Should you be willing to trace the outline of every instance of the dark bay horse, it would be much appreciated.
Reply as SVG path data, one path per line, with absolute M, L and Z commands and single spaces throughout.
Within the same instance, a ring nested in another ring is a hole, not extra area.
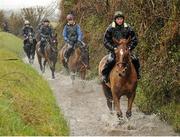
M 68 44 L 66 44 L 59 52 L 59 57 L 61 62 L 64 66 L 71 74 L 71 78 L 74 82 L 76 73 L 79 73 L 81 79 L 84 80 L 85 80 L 87 68 L 87 65 L 83 62 L 81 48 L 80 50 L 80 46 L 76 45 L 75 44 L 74 50 L 70 57 L 69 56 L 69 60 L 66 67 L 66 64 L 65 66 L 64 55 L 67 48 Z
M 41 71 L 44 73 L 45 71 L 46 62 L 48 62 L 49 65 L 52 73 L 52 77 L 54 80 L 55 76 L 55 73 L 54 75 L 55 69 L 55 64 L 56 66 L 58 52 L 57 47 L 58 43 L 57 38 L 57 34 L 53 36 L 52 39 L 48 40 L 46 37 L 46 44 L 44 48 L 44 52 L 43 54 L 40 48 L 40 41 L 38 42 L 36 46 L 36 50 L 37 56 Z M 42 63 L 42 59 L 44 59 L 43 66 Z
M 30 33 L 32 32 L 28 33 L 27 39 L 25 41 L 24 47 L 23 47 L 26 54 L 28 58 L 30 64 L 33 64 L 34 60 L 35 52 L 35 48 L 36 42 L 34 38 L 32 33 Z
M 114 108 L 117 113 L 118 118 L 122 117 L 122 113 L 120 107 L 120 100 L 121 96 L 126 95 L 128 99 L 128 108 L 126 113 L 126 117 L 128 118 L 131 117 L 132 113 L 131 111 L 133 102 L 135 97 L 137 84 L 137 76 L 134 65 L 132 63 L 130 55 L 130 51 L 128 47 L 127 47 L 129 40 L 125 39 L 120 39 L 122 40 L 114 40 L 115 42 L 118 46 L 116 50 L 115 49 L 116 58 L 116 62 L 114 66 L 109 75 L 109 79 L 110 79 L 109 83 L 105 83 L 103 82 L 101 83 L 103 88 L 103 90 L 107 100 L 107 104 L 111 112 Z M 106 56 L 100 61 L 99 66 L 99 74 L 101 78 L 102 74 L 101 73 L 106 61 L 108 56 Z M 115 108 L 112 107 L 114 106 Z

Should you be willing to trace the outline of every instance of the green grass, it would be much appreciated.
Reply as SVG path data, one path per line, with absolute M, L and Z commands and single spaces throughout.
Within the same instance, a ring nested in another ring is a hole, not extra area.
M 22 51 L 22 41 L 16 37 L 10 34 L 0 32 L 0 69 L 1 67 L 0 76 L 0 135 L 26 135 L 30 136 L 35 135 L 69 135 L 69 128 L 66 121 L 57 105 L 51 90 L 46 81 L 44 81 L 42 77 L 29 65 L 25 65 L 20 58 Z M 9 58 L 18 58 L 18 60 L 11 61 L 3 60 Z
M 180 104 L 174 101 L 171 102 L 167 104 L 162 104 L 164 105 L 159 106 L 160 103 L 156 103 L 157 106 L 154 108 L 152 108 L 156 105 L 151 103 L 154 102 L 151 97 L 147 98 L 145 94 L 146 94 L 146 92 L 142 90 L 141 84 L 137 89 L 137 95 L 135 99 L 136 106 L 137 104 L 139 108 L 139 109 L 146 114 L 151 114 L 152 112 L 158 114 L 159 118 L 166 121 L 171 125 L 172 125 L 173 129 L 178 133 L 180 133 Z M 142 85 L 145 86 L 147 85 Z

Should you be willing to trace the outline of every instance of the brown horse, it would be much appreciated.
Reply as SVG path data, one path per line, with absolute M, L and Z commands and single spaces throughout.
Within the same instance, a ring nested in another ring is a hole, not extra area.
M 128 47 L 127 47 L 129 40 L 125 39 L 118 40 L 120 41 L 114 40 L 114 41 L 118 46 L 116 50 L 115 51 L 116 57 L 116 61 L 115 65 L 111 71 L 109 75 L 109 79 L 110 79 L 109 83 L 106 83 L 102 82 L 102 84 L 103 90 L 107 100 L 107 104 L 111 112 L 114 108 L 112 107 L 115 107 L 115 110 L 117 113 L 118 118 L 122 117 L 122 113 L 120 107 L 120 100 L 121 96 L 126 95 L 128 99 L 128 108 L 126 113 L 126 117 L 128 118 L 131 117 L 132 113 L 131 111 L 133 102 L 135 97 L 137 84 L 137 76 L 134 65 L 132 63 L 130 55 L 130 51 Z M 107 56 L 106 56 L 100 61 L 99 68 L 99 72 L 100 78 L 102 74 L 101 73 L 107 59 Z
M 77 45 L 75 45 L 74 50 L 70 57 L 69 56 L 69 60 L 66 67 L 66 64 L 65 66 L 64 55 L 68 45 L 66 44 L 59 52 L 59 56 L 60 60 L 65 68 L 71 73 L 71 79 L 74 80 L 75 80 L 75 76 L 77 72 L 78 74 L 79 72 L 80 78 L 84 80 L 86 75 L 87 66 L 86 65 L 82 60 L 82 55 L 80 47 Z
M 50 43 L 46 38 L 46 45 L 44 49 L 44 53 L 43 54 L 40 48 L 40 41 L 38 42 L 36 46 L 36 50 L 37 56 L 41 71 L 42 71 L 43 74 L 45 71 L 46 62 L 48 62 L 49 65 L 52 73 L 52 77 L 54 80 L 55 76 L 54 74 L 55 70 L 55 66 L 57 61 L 57 47 L 58 43 L 57 39 L 57 35 L 56 35 L 54 36 L 53 36 L 51 40 L 50 39 Z M 42 61 L 43 57 L 44 59 L 43 65 L 42 66 Z

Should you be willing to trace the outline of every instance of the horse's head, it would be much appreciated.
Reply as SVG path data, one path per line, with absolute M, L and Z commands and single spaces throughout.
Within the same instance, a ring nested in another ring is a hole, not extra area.
M 127 39 L 122 39 L 118 40 L 114 39 L 113 40 L 117 46 L 116 50 L 115 48 L 116 60 L 116 71 L 120 74 L 118 75 L 124 77 L 126 75 L 129 64 L 130 56 L 130 51 L 128 47 L 129 41 L 130 41 L 129 38 Z
M 56 51 L 58 43 L 57 34 L 56 34 L 52 36 L 51 41 L 51 49 L 52 47 L 54 51 L 55 49 Z

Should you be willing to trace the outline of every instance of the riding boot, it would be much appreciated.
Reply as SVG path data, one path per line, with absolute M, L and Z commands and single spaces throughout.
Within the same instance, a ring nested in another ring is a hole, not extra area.
M 103 80 L 106 84 L 109 80 L 108 77 L 111 70 L 115 64 L 115 54 L 114 53 L 110 53 L 108 56 L 108 58 L 104 67 L 102 71 L 102 82 Z
M 72 47 L 68 47 L 64 54 L 64 58 L 66 65 L 68 62 L 68 60 L 73 50 L 73 48 Z
M 109 67 L 109 63 L 108 65 L 107 61 L 102 71 L 102 81 L 106 83 L 108 83 L 109 80 L 108 77 L 110 71 Z
M 140 63 L 139 58 L 134 55 L 132 55 L 131 58 L 132 58 L 132 62 L 134 65 L 135 69 L 137 73 L 137 78 L 140 79 L 141 78 L 140 71 Z

